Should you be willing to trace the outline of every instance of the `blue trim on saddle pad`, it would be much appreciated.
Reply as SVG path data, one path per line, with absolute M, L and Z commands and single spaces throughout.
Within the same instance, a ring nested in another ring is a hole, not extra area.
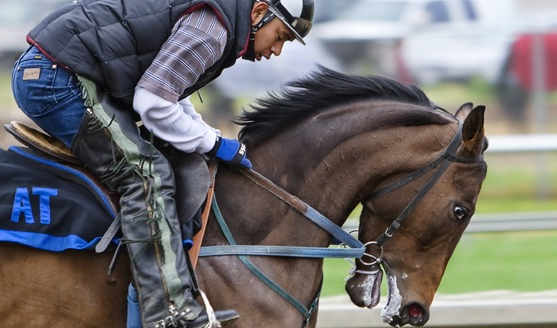
M 47 165 L 65 172 L 73 175 L 81 180 L 89 186 L 97 195 L 101 201 L 102 205 L 108 212 L 112 218 L 116 218 L 116 214 L 113 209 L 110 202 L 104 193 L 91 179 L 81 172 L 69 167 L 53 161 L 48 160 L 44 158 L 36 156 L 25 151 L 21 148 L 16 146 L 10 146 L 8 150 L 16 153 L 24 157 L 42 164 Z
M 61 252 L 70 249 L 81 250 L 90 249 L 96 245 L 101 237 L 97 237 L 88 242 L 78 236 L 72 235 L 61 237 L 40 233 L 18 231 L 0 230 L 0 240 L 4 242 L 12 242 L 35 248 L 41 249 L 54 252 Z

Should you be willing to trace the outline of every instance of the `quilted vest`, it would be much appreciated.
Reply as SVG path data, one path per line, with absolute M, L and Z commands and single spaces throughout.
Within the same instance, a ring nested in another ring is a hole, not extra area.
M 79 0 L 52 13 L 36 26 L 27 36 L 27 41 L 36 46 L 49 58 L 54 62 L 93 81 L 106 92 L 120 102 L 131 107 L 135 86 L 169 36 L 174 25 L 183 15 L 205 6 L 211 7 L 228 32 L 227 42 L 222 58 L 203 74 L 195 85 L 185 91 L 183 98 L 196 91 L 220 75 L 223 69 L 233 65 L 238 57 L 245 52 L 249 39 L 251 21 L 250 14 L 254 0 Z

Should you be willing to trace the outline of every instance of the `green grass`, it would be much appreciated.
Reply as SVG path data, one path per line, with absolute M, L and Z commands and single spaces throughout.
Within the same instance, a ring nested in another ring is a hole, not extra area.
M 542 232 L 531 232 L 488 234 L 465 235 L 459 244 L 449 264 L 439 291 L 443 293 L 457 293 L 471 291 L 479 291 L 497 289 L 506 289 L 520 291 L 535 291 L 551 289 L 557 289 L 557 256 L 555 252 L 555 243 L 557 239 L 557 231 L 546 231 Z
M 513 155 L 488 155 L 486 159 L 489 166 L 487 175 L 483 185 L 477 205 L 476 213 L 521 212 L 550 211 L 557 210 L 557 170 L 557 166 L 552 164 L 557 162 L 557 154 L 547 154 L 540 158 L 530 154 L 525 156 Z M 542 166 L 537 162 L 543 159 Z M 545 193 L 541 192 L 545 186 Z
M 445 294 L 492 290 L 537 291 L 552 289 L 557 289 L 557 257 L 555 253 L 555 244 L 557 240 L 557 231 L 540 232 L 472 234 L 464 235 L 450 261 L 438 291 Z M 331 259 L 325 261 L 325 275 L 322 296 L 340 295 L 344 293 L 345 278 L 349 272 L 352 265 L 344 260 Z

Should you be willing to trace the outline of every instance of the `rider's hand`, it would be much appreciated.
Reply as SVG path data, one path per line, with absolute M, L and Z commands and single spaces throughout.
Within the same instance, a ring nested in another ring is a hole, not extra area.
M 212 150 L 207 154 L 211 157 L 215 157 L 225 162 L 236 165 L 240 165 L 250 169 L 252 168 L 252 164 L 247 157 L 245 145 L 234 139 L 229 139 L 218 136 L 216 142 Z

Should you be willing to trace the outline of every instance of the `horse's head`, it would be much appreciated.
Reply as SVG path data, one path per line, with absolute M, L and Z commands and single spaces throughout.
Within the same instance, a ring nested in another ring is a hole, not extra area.
M 379 301 L 382 274 L 380 266 L 384 268 L 388 282 L 388 300 L 382 312 L 382 319 L 392 325 L 411 324 L 417 326 L 425 324 L 429 317 L 429 309 L 447 264 L 473 213 L 482 182 L 485 177 L 487 168 L 482 155 L 488 144 L 484 134 L 484 107 L 465 103 L 456 114 L 460 124 L 453 124 L 453 132 L 444 143 L 444 150 L 435 155 L 437 159 L 421 170 L 396 174 L 387 178 L 364 199 L 360 222 L 359 237 L 362 242 L 367 242 L 367 255 L 358 261 L 354 276 L 347 281 L 346 289 L 355 305 L 373 308 Z

